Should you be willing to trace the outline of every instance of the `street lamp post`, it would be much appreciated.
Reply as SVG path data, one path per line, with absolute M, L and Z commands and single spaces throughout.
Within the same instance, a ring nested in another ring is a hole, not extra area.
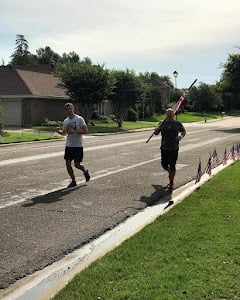
M 178 72 L 175 70 L 173 73 L 175 80 L 175 89 L 177 89 L 177 80 Z M 177 115 L 177 111 L 175 114 L 176 116 L 176 121 L 178 119 Z
M 175 88 L 177 88 L 177 79 L 178 73 L 179 72 L 175 71 L 173 73 L 175 80 Z
M 145 105 L 143 101 L 142 103 L 142 117 L 143 121 L 145 117 Z

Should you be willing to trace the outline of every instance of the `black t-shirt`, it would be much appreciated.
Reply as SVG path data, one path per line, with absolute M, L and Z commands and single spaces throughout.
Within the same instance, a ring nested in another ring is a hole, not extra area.
M 177 149 L 179 148 L 179 142 L 176 138 L 180 132 L 185 132 L 185 129 L 183 125 L 179 121 L 175 120 L 171 120 L 169 121 L 165 120 L 160 126 L 162 138 L 161 144 L 161 148 L 166 150 Z

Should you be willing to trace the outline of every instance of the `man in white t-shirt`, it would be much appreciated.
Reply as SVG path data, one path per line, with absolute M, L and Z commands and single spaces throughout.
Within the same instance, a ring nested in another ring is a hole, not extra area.
M 63 130 L 61 131 L 59 127 L 56 130 L 60 135 L 67 136 L 64 158 L 66 162 L 66 166 L 68 173 L 71 178 L 71 182 L 68 186 L 68 188 L 76 186 L 76 181 L 74 173 L 72 166 L 72 160 L 74 160 L 74 166 L 82 171 L 84 175 L 87 183 L 90 179 L 89 171 L 81 164 L 83 158 L 83 143 L 82 134 L 88 133 L 88 128 L 85 122 L 84 118 L 74 113 L 74 105 L 71 103 L 66 103 L 64 107 L 66 112 L 68 116 L 63 123 Z

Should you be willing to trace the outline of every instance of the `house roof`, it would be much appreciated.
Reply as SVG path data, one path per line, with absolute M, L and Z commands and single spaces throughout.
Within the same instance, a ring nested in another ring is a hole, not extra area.
M 10 95 L 19 96 L 23 96 L 46 97 L 61 97 L 68 98 L 65 93 L 64 89 L 58 86 L 60 82 L 58 78 L 51 71 L 51 65 L 30 65 L 26 66 L 15 66 L 11 67 L 7 66 L 0 66 L 0 96 L 12 96 Z

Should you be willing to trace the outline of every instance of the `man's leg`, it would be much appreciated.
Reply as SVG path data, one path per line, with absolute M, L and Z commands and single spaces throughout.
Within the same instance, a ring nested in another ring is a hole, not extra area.
M 165 150 L 161 149 L 161 162 L 162 168 L 168 172 L 169 172 L 169 168 L 168 159 L 167 152 Z
M 85 167 L 78 162 L 75 162 L 75 166 L 76 168 L 81 170 L 83 173 L 85 177 L 86 182 L 90 181 L 90 177 L 89 172 L 86 168 L 85 170 Z
M 84 173 L 86 170 L 84 166 L 80 164 L 82 163 L 78 162 L 75 162 L 74 165 L 77 169 L 79 169 Z
M 75 177 L 71 163 L 71 160 L 66 160 L 66 165 L 67 171 L 73 182 L 74 180 L 75 182 Z
M 178 156 L 178 150 L 174 150 L 169 153 L 169 166 L 170 164 L 169 171 L 169 188 L 172 189 L 174 188 L 174 178 L 176 174 L 176 164 Z
M 170 168 L 169 173 L 169 180 L 170 184 L 173 184 L 175 175 L 176 174 L 176 170 L 171 170 Z
M 85 177 L 86 182 L 88 182 L 90 179 L 89 171 L 83 166 L 85 165 L 81 165 L 81 163 L 83 159 L 83 148 L 81 147 L 75 149 L 74 158 L 74 164 L 76 168 L 81 170 L 83 173 Z

